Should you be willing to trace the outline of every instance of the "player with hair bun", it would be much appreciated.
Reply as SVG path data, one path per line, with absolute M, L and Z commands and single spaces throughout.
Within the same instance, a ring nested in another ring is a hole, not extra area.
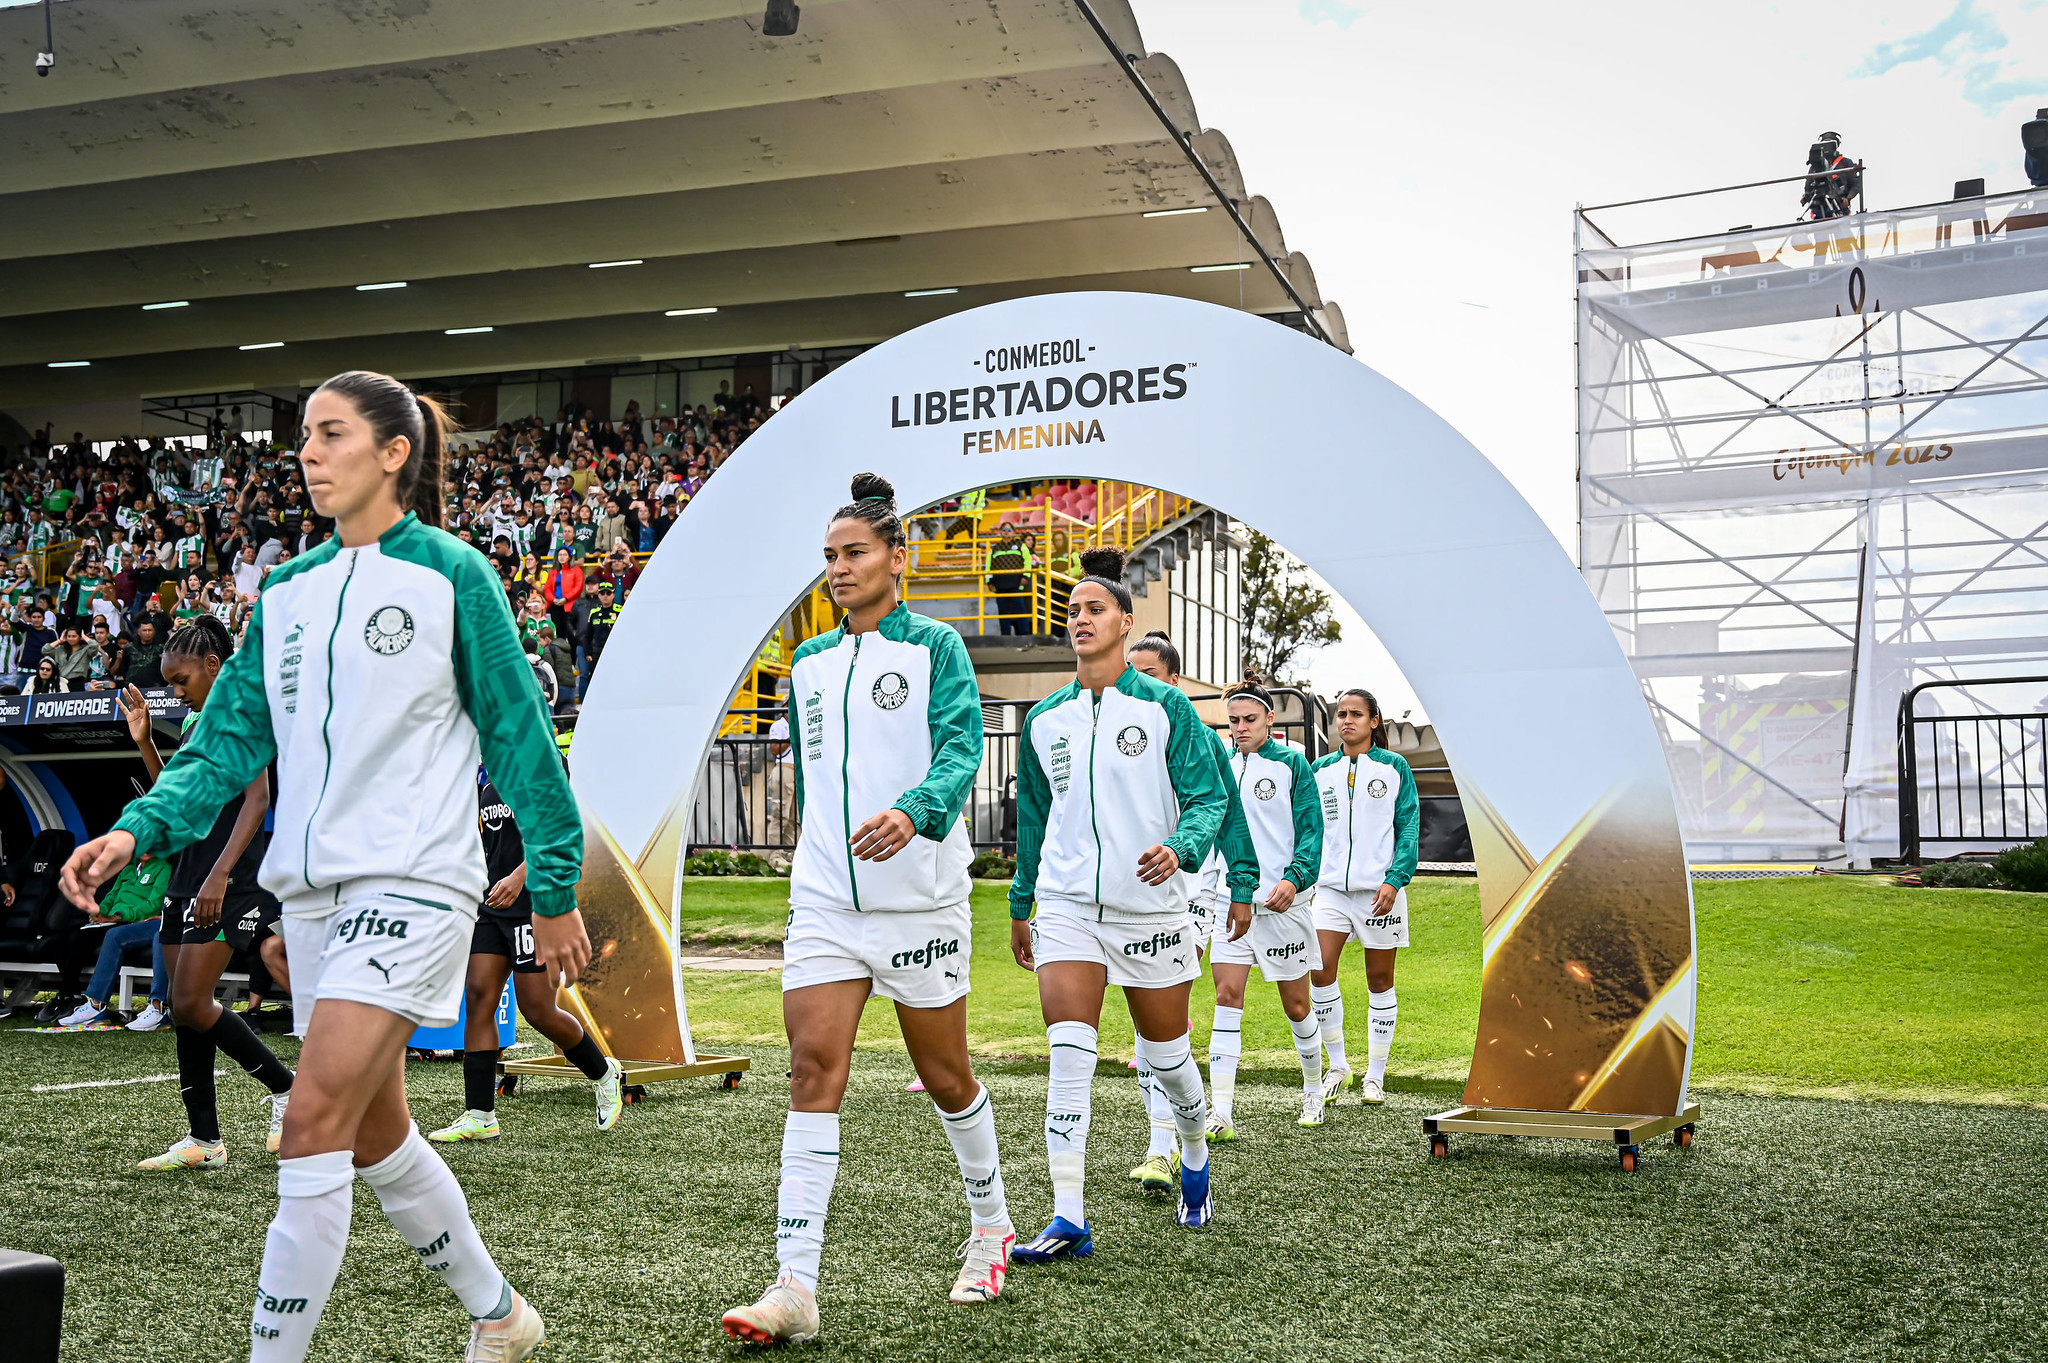
M 1140 1061 L 1168 1097 L 1181 1146 L 1179 1224 L 1201 1227 L 1214 1215 L 1202 1083 L 1189 1046 L 1189 986 L 1201 971 L 1182 869 L 1198 867 L 1225 826 L 1230 806 L 1228 787 L 1215 763 L 1213 742 L 1185 693 L 1131 667 L 1125 655 L 1134 619 L 1122 551 L 1096 548 L 1081 555 L 1084 575 L 1068 597 L 1068 630 L 1077 660 L 1077 679 L 1034 706 L 1024 724 L 1019 744 L 1017 870 L 1010 893 L 1013 953 L 1022 967 L 1035 970 L 1050 1049 L 1045 1132 L 1055 1216 L 1040 1234 L 1015 1252 L 1020 1263 L 1041 1263 L 1093 1253 L 1084 1200 L 1085 1162 L 1101 1009 L 1108 986 L 1122 987 L 1133 1021 Z
M 1364 1104 L 1384 1102 L 1384 1075 L 1398 1016 L 1394 977 L 1397 951 L 1409 944 L 1405 888 L 1416 870 L 1419 841 L 1419 802 L 1413 775 L 1405 760 L 1385 747 L 1384 722 L 1376 697 L 1355 687 L 1338 696 L 1334 716 L 1341 749 L 1318 760 L 1313 772 L 1326 830 L 1312 913 L 1320 944 L 1320 962 L 1312 977 L 1312 998 L 1330 1067 L 1322 1092 L 1332 1101 L 1351 1077 L 1344 1038 L 1344 1006 L 1338 975 L 1340 953 L 1349 940 L 1358 939 L 1366 959 L 1369 992 L 1368 1067 L 1360 1090 Z
M 792 734 L 800 834 L 792 866 L 783 976 L 784 1017 L 791 1048 L 791 1097 L 782 1140 L 776 1242 L 779 1275 L 756 1303 L 728 1311 L 720 1322 L 728 1335 L 757 1344 L 809 1341 L 820 1329 L 816 1290 L 828 1207 L 840 1160 L 840 1112 L 863 1008 L 875 994 L 893 1001 L 907 1050 L 956 1154 L 972 1222 L 950 1301 L 991 1302 L 1003 1288 L 1015 1239 L 1005 1199 L 991 1098 L 972 1073 L 965 1026 L 972 938 L 970 838 L 961 816 L 982 758 L 980 695 L 964 643 L 954 628 L 909 611 L 899 593 L 908 544 L 888 480 L 865 472 L 852 479 L 851 501 L 832 515 L 825 532 L 826 584 L 844 617 L 840 627 L 804 641 L 791 666 Z

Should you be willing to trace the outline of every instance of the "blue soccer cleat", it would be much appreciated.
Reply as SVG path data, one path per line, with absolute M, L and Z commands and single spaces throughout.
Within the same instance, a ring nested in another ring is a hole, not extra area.
M 1029 1242 L 1015 1246 L 1011 1254 L 1012 1263 L 1045 1264 L 1059 1259 L 1088 1257 L 1093 1253 L 1091 1230 L 1086 1225 L 1078 1227 L 1057 1215 L 1044 1230 Z
M 1213 1218 L 1213 1201 L 1210 1191 L 1211 1164 L 1205 1164 L 1201 1170 L 1191 1170 L 1183 1166 L 1181 1173 L 1180 1197 L 1176 1220 L 1184 1227 L 1197 1228 L 1206 1226 Z

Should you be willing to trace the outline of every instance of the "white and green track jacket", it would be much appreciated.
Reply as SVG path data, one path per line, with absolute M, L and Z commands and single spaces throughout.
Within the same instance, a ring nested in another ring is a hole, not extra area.
M 1099 697 L 1073 682 L 1036 705 L 1026 718 L 1019 745 L 1017 870 L 1010 893 L 1010 913 L 1014 919 L 1030 918 L 1034 903 L 1064 902 L 1101 918 L 1138 918 L 1186 912 L 1188 883 L 1177 875 L 1154 887 L 1138 878 L 1139 857 L 1153 845 L 1169 845 L 1189 872 L 1200 866 L 1226 825 L 1231 801 L 1209 732 L 1182 691 L 1128 667 Z
M 801 827 L 791 872 L 790 903 L 795 907 L 822 907 L 866 912 L 931 910 L 965 903 L 971 891 L 972 842 L 961 815 L 983 756 L 983 727 L 978 688 L 963 640 L 953 627 L 914 613 L 900 603 L 871 632 L 849 633 L 844 626 L 805 641 L 797 650 L 791 667 L 792 741 L 799 753 L 795 768 Z M 907 813 L 918 835 L 886 861 L 856 862 L 849 845 L 852 830 L 890 807 Z
M 1197 893 L 1208 898 L 1213 905 L 1250 901 L 1259 880 L 1256 850 L 1252 844 L 1232 765 L 1235 749 L 1220 732 L 1211 728 L 1215 761 L 1229 794 L 1230 806 L 1222 832 L 1200 870 Z
M 1321 863 L 1324 832 L 1312 772 L 1306 758 L 1296 749 L 1270 737 L 1255 753 L 1235 753 L 1231 764 L 1258 861 L 1260 875 L 1254 909 L 1263 912 L 1265 901 L 1283 878 L 1291 882 L 1299 893 L 1314 886 Z
M 1313 768 L 1325 829 L 1318 884 L 1341 891 L 1371 891 L 1384 883 L 1403 889 L 1416 872 L 1419 842 L 1419 804 L 1415 780 L 1405 759 L 1386 749 L 1374 746 L 1355 758 L 1338 751 L 1319 759 Z
M 361 893 L 397 893 L 472 910 L 489 888 L 475 816 L 475 773 L 480 759 L 515 812 L 524 839 L 534 912 L 551 917 L 573 909 L 582 856 L 582 825 L 532 673 L 520 648 L 497 576 L 481 553 L 409 513 L 373 544 L 346 549 L 334 538 L 269 575 L 239 651 L 224 666 L 197 724 L 149 793 L 131 803 L 115 826 L 134 834 L 138 853 L 165 854 L 203 837 L 224 804 L 275 759 L 279 771 L 275 829 L 258 879 L 292 914 L 317 915 Z

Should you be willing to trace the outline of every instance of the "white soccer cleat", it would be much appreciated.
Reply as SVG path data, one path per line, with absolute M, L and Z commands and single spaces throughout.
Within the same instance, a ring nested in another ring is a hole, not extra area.
M 139 1162 L 136 1168 L 147 1171 L 164 1171 L 195 1168 L 204 1169 L 226 1167 L 228 1156 L 223 1141 L 201 1142 L 187 1135 L 162 1154 Z
M 996 1300 L 1002 1289 L 1009 1269 L 1010 1255 L 1015 1242 L 1014 1229 L 1009 1226 L 976 1228 L 957 1251 L 957 1256 L 964 1261 L 949 1295 L 950 1302 L 962 1304 L 982 1303 Z
M 1318 1088 L 1303 1093 L 1302 1110 L 1297 1124 L 1304 1127 L 1318 1127 L 1324 1124 L 1326 1103 L 1322 1090 Z
M 618 1123 L 624 1104 L 623 1085 L 624 1067 L 616 1058 L 607 1057 L 607 1074 L 594 1082 L 597 1122 L 599 1131 L 609 1131 Z
M 1344 1088 L 1353 1081 L 1353 1073 L 1346 1068 L 1327 1070 L 1321 1082 L 1321 1094 L 1326 1104 L 1333 1103 Z
M 730 1310 L 721 1319 L 722 1328 L 731 1337 L 759 1345 L 808 1342 L 818 1336 L 820 1325 L 816 1301 L 813 1292 L 789 1275 L 777 1279 L 755 1304 Z
M 161 1029 L 169 1023 L 168 1009 L 152 1000 L 145 1010 L 125 1026 L 127 1030 L 138 1032 L 150 1032 Z
M 438 1143 L 451 1143 L 461 1141 L 498 1139 L 501 1131 L 495 1112 L 468 1110 L 454 1122 L 447 1126 L 428 1133 L 428 1140 Z
M 266 1142 L 266 1149 L 273 1154 L 280 1150 L 283 1123 L 290 1096 L 290 1090 L 283 1093 L 268 1095 L 263 1101 L 270 1106 L 270 1122 Z
M 1363 1082 L 1361 1089 L 1360 1102 L 1366 1105 L 1375 1105 L 1384 1104 L 1385 1096 L 1383 1085 L 1369 1079 Z
M 1205 1136 L 1207 1141 L 1212 1144 L 1232 1143 L 1237 1139 L 1234 1126 L 1229 1115 L 1212 1111 L 1205 1125 Z
M 469 1342 L 464 1355 L 464 1363 L 519 1363 L 533 1356 L 545 1339 L 544 1325 L 536 1310 L 516 1291 L 512 1293 L 512 1309 L 505 1318 L 491 1321 L 473 1321 Z

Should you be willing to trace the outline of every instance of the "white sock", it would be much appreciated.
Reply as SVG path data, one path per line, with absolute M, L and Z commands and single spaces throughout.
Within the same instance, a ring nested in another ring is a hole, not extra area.
M 1180 1141 L 1183 1169 L 1199 1172 L 1207 1166 L 1208 1154 L 1205 1131 L 1206 1114 L 1200 1072 L 1192 1057 L 1190 1036 L 1185 1033 L 1180 1037 L 1165 1043 L 1138 1039 L 1140 1054 L 1146 1056 L 1153 1068 L 1154 1085 L 1168 1103 Z
M 1322 1046 L 1318 1021 L 1312 1011 L 1300 1020 L 1289 1019 L 1294 1042 L 1302 1070 L 1304 1091 L 1315 1091 L 1319 1086 L 1323 1069 Z
M 352 1155 L 347 1150 L 279 1160 L 278 1169 L 279 1205 L 268 1230 L 251 1326 L 251 1363 L 301 1363 L 338 1274 L 348 1238 L 351 1218 Z
M 984 1086 L 962 1114 L 949 1114 L 934 1104 L 958 1160 L 974 1228 L 1010 1226 L 1001 1169 L 991 1097 Z
M 1241 1025 L 1243 1010 L 1218 1005 L 1215 1010 L 1210 1049 L 1210 1081 L 1213 1111 L 1227 1124 L 1232 1120 L 1236 1072 L 1242 1049 Z
M 778 1194 L 777 1260 L 782 1271 L 815 1292 L 817 1284 L 827 1211 L 840 1160 L 840 1115 L 836 1112 L 791 1112 L 787 1114 L 781 1154 L 781 1174 Z
M 1172 1107 L 1153 1072 L 1143 1039 L 1138 1038 L 1135 1050 L 1139 1083 L 1147 1114 L 1149 1130 L 1146 1158 L 1169 1158 L 1175 1150 L 1175 1127 Z
M 1311 995 L 1315 1017 L 1318 1021 L 1321 1041 L 1328 1053 L 1328 1065 L 1332 1071 L 1349 1069 L 1344 1032 L 1344 1008 L 1341 985 L 1334 982 L 1327 986 L 1312 986 Z
M 1098 1057 L 1096 1028 L 1080 1022 L 1059 1022 L 1047 1027 L 1050 1058 L 1045 1132 L 1050 1177 L 1054 1190 L 1055 1215 L 1077 1226 L 1086 1226 L 1083 1192 L 1086 1148 L 1091 1116 L 1092 1081 Z
M 476 1231 L 464 1193 L 451 1170 L 414 1125 L 398 1148 L 383 1160 L 357 1171 L 376 1194 L 388 1219 L 418 1256 L 423 1267 L 440 1276 L 474 1319 L 491 1318 L 506 1304 L 507 1283 Z
M 1398 1017 L 1396 990 L 1391 988 L 1385 991 L 1369 993 L 1369 1041 L 1367 1081 L 1382 1085 Z

